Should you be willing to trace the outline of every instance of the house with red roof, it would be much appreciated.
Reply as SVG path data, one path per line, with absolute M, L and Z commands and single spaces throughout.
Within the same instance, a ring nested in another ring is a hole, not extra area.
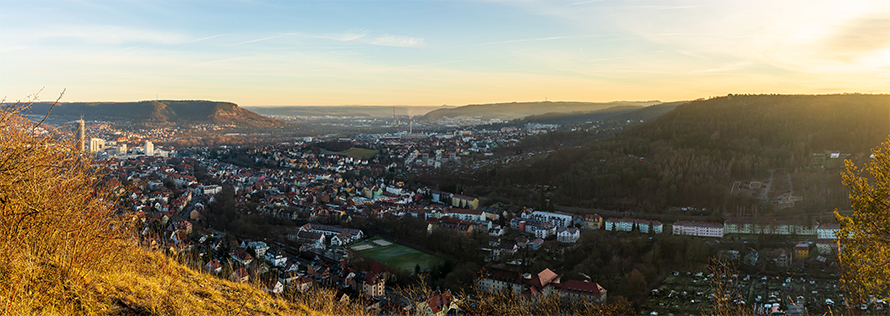
M 607 292 L 603 287 L 596 283 L 585 280 L 583 281 L 573 280 L 569 280 L 563 284 L 555 284 L 554 286 L 557 294 L 563 297 L 567 297 L 571 299 L 591 301 L 600 303 L 604 303 L 606 300 L 606 294 Z
M 271 293 L 278 294 L 282 293 L 284 289 L 284 285 L 280 282 L 278 278 L 269 278 L 264 280 L 263 279 L 262 285 L 263 283 L 263 291 L 266 292 Z
M 234 282 L 248 282 L 249 280 L 249 274 L 247 270 L 243 267 L 241 267 L 232 272 L 232 273 L 229 277 L 230 280 Z
M 363 283 L 362 288 L 362 293 L 371 297 L 379 297 L 385 295 L 385 280 L 376 273 L 370 272 L 365 274 Z
M 457 300 L 456 301 L 450 291 L 448 291 L 435 295 L 425 301 L 418 304 L 419 314 L 433 316 L 443 316 L 453 309 L 458 309 Z

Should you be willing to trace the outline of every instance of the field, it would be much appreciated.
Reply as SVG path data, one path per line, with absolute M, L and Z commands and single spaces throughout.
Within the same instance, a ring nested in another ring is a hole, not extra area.
M 370 259 L 374 260 L 394 269 L 403 269 L 413 272 L 416 265 L 420 265 L 421 269 L 425 270 L 430 268 L 441 261 L 441 259 L 409 247 L 390 242 L 377 236 L 368 240 L 352 245 L 349 248 Z

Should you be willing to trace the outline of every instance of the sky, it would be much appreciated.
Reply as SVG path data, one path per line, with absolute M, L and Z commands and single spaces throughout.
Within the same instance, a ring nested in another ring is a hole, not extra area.
M 819 94 L 851 92 L 890 93 L 890 1 L 884 0 L 787 0 L 671 0 L 643 1 L 578 0 L 440 1 L 286 1 L 158 0 L 72 1 L 0 0 L 0 96 L 8 101 L 25 100 L 39 91 L 39 100 L 55 100 L 64 89 L 63 101 L 209 100 L 234 102 L 242 106 L 295 105 L 457 105 L 478 103 L 540 101 L 686 100 L 737 93 Z

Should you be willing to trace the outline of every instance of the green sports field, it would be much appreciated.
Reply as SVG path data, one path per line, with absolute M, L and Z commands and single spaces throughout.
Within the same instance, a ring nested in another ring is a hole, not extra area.
M 440 258 L 424 253 L 415 249 L 394 243 L 378 237 L 375 237 L 350 246 L 349 248 L 358 252 L 363 256 L 378 262 L 394 269 L 402 269 L 413 272 L 416 265 L 420 265 L 421 269 L 425 270 L 440 262 Z

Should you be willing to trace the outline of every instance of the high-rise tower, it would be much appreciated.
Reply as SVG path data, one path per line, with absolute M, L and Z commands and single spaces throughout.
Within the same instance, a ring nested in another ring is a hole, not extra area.
M 85 149 L 85 123 L 82 116 L 80 117 L 82 118 L 78 121 L 77 134 L 77 143 L 78 147 L 77 150 L 82 151 Z

